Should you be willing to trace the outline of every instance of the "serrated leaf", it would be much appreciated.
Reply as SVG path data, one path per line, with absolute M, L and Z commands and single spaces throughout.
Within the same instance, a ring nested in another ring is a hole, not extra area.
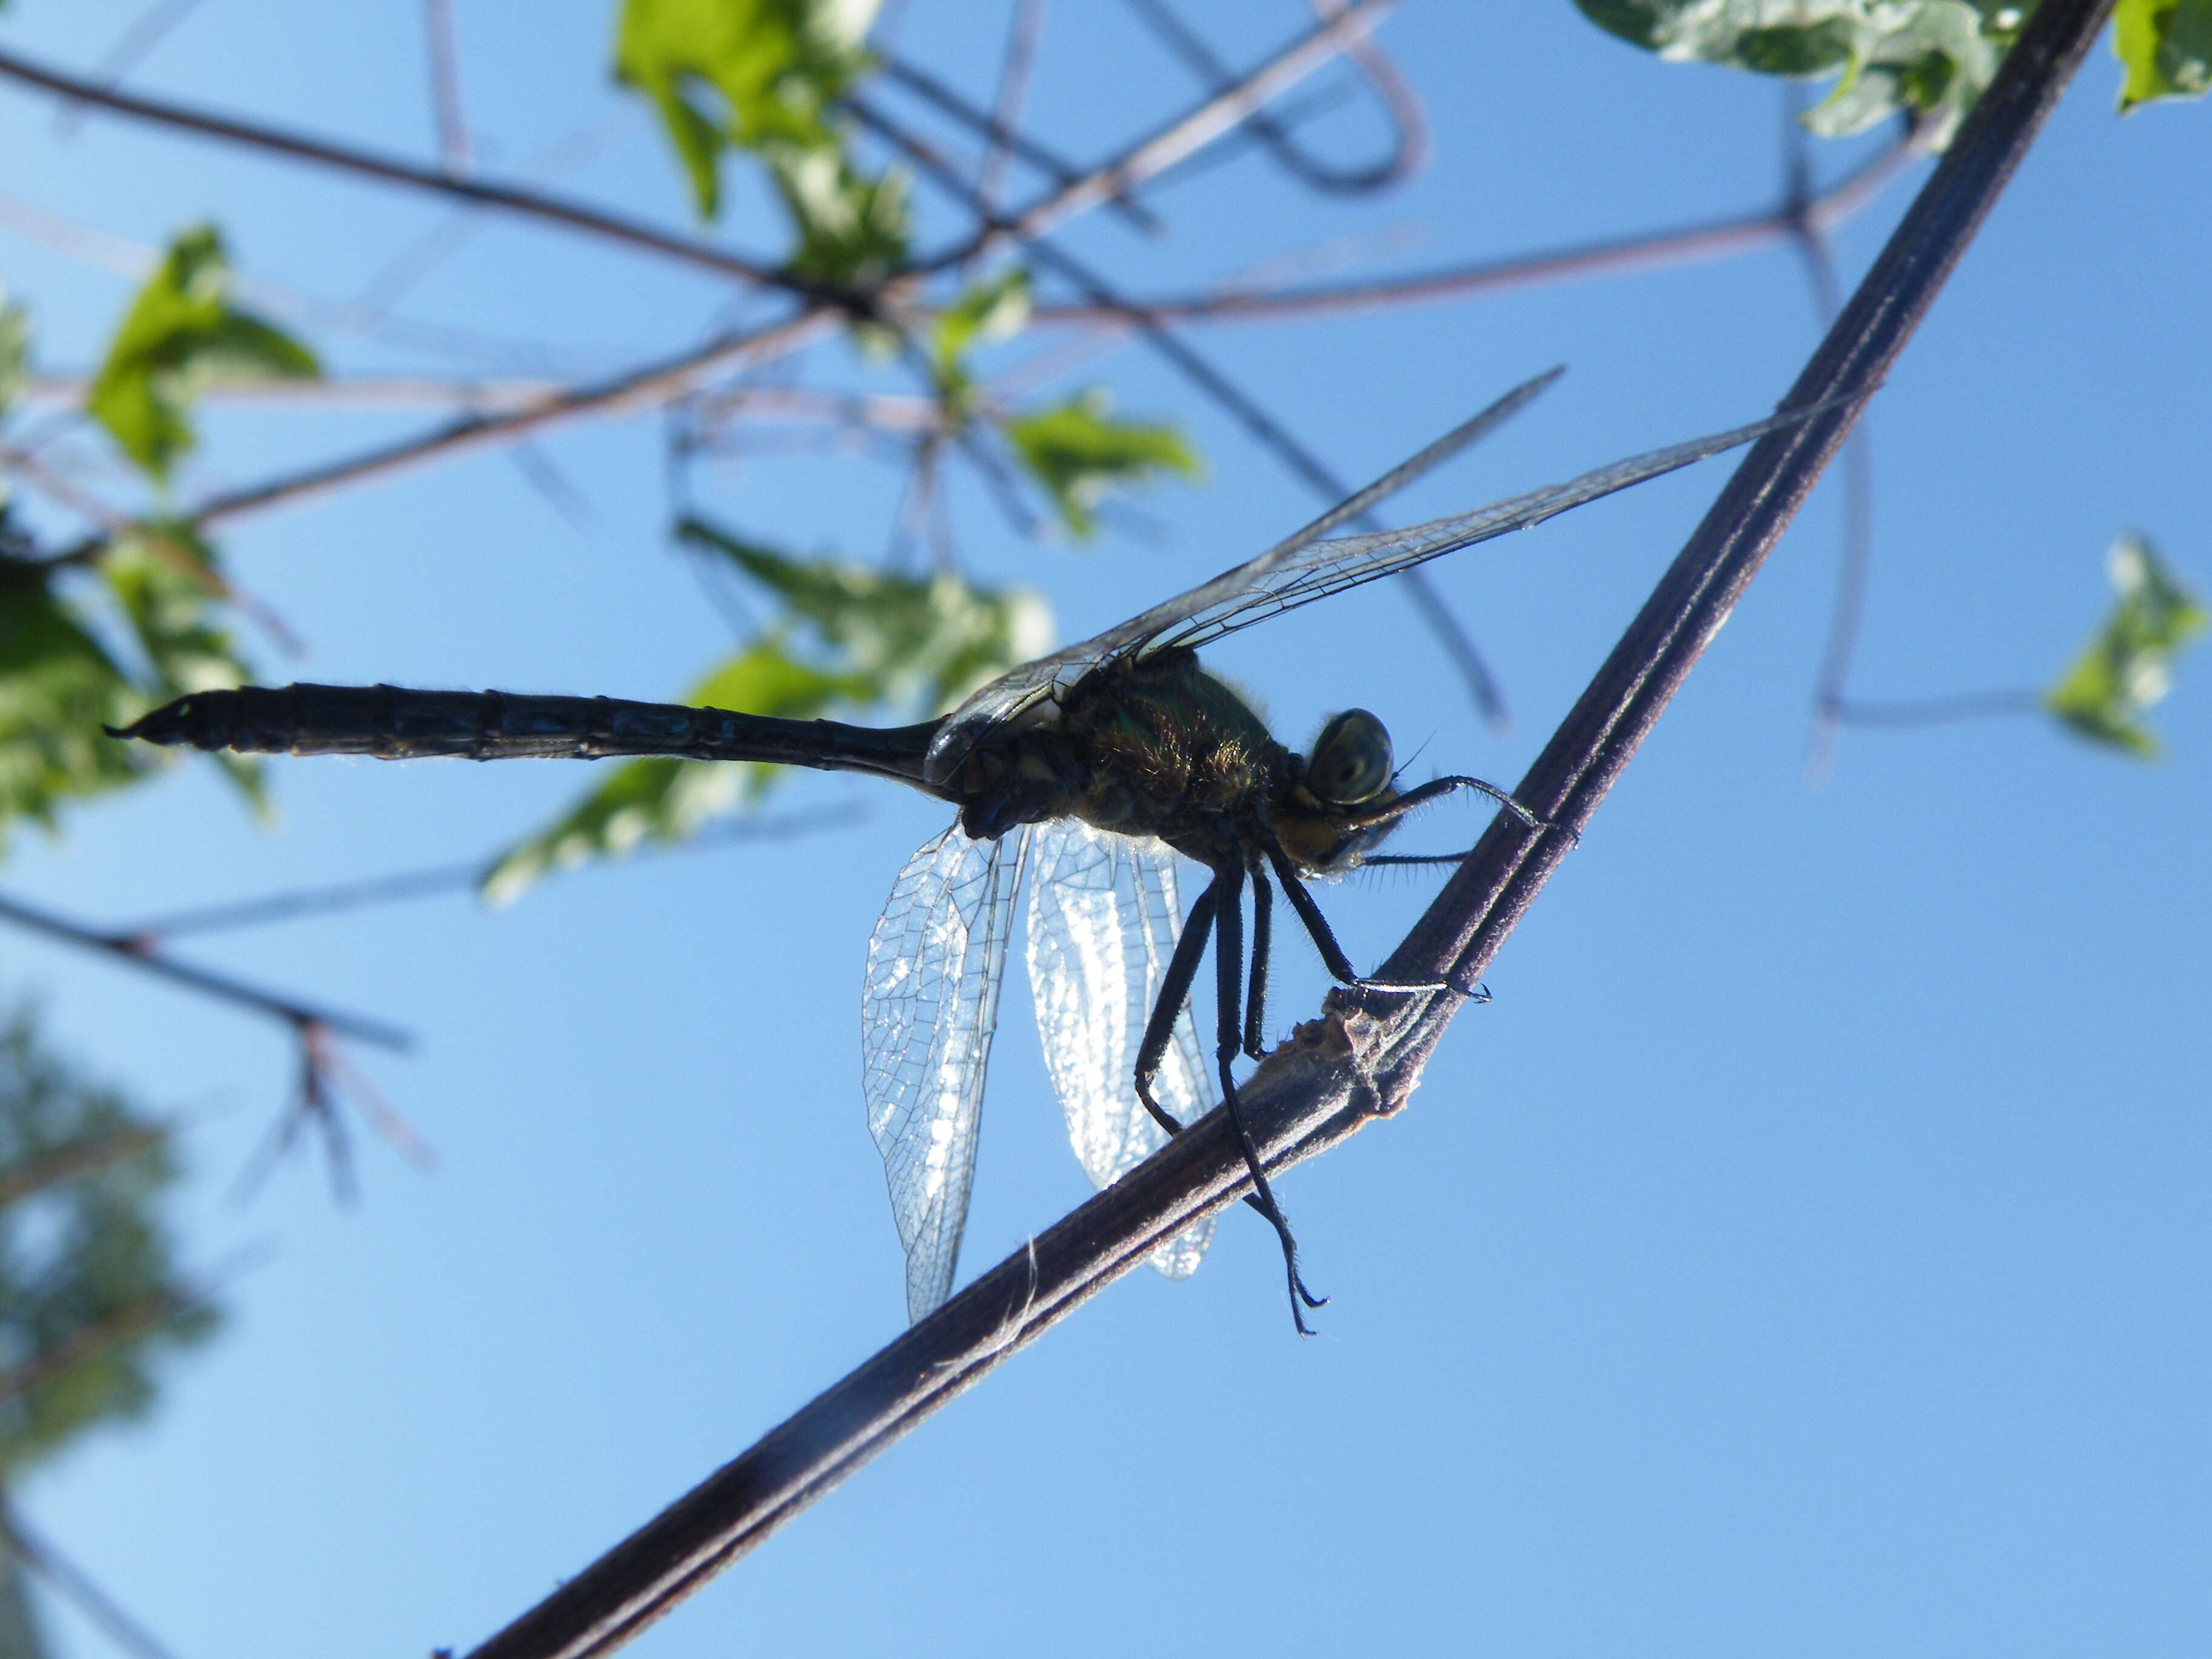
M 2208 624 L 2206 607 L 2165 565 L 2147 539 L 2125 535 L 2114 543 L 2106 558 L 2118 602 L 2078 659 L 2043 697 L 2046 709 L 2079 735 L 2147 759 L 2157 754 L 2160 746 L 2142 716 L 2170 691 L 2174 665 L 2183 647 Z
M 836 150 L 838 141 L 823 118 L 828 103 L 866 65 L 861 45 L 876 9 L 875 0 L 623 0 L 614 54 L 617 76 L 653 100 L 691 183 L 700 217 L 711 220 L 718 210 L 717 161 L 722 149 L 732 144 L 752 149 L 775 143 L 804 150 Z
M 1095 531 L 1094 509 L 1107 495 L 1172 473 L 1191 478 L 1202 471 L 1200 462 L 1176 428 L 1169 424 L 1114 420 L 1110 416 L 1111 403 L 1105 392 L 1095 388 L 1043 410 L 1005 422 L 1004 432 L 1024 465 L 1046 489 L 1069 532 L 1079 539 L 1088 538 Z
M 2127 71 L 2118 102 L 2124 114 L 2144 103 L 2164 99 L 2202 98 L 2212 87 L 2212 0 L 2120 0 L 2114 14 L 2113 49 Z
M 1698 61 L 1791 77 L 1841 76 L 1829 98 L 1803 118 L 1809 130 L 1832 137 L 1861 131 L 1899 109 L 1913 110 L 1933 123 L 1932 141 L 1940 148 L 1990 82 L 2004 48 L 2014 39 L 2034 0 L 1575 0 L 1581 11 L 1599 27 L 1672 61 Z
M 156 483 L 166 483 L 172 465 L 196 441 L 189 414 L 192 398 L 211 386 L 243 380 L 317 378 L 321 369 L 313 353 L 276 327 L 230 305 L 231 270 L 218 231 L 204 224 L 181 232 L 126 312 L 88 395 L 88 410 Z
M 508 903 L 549 871 L 568 868 L 593 859 L 623 856 L 645 842 L 675 842 L 689 838 L 705 822 L 763 793 L 778 769 L 746 763 L 723 763 L 655 757 L 627 762 L 603 785 L 552 823 L 500 856 L 485 875 L 479 889 L 488 903 Z M 687 704 L 796 719 L 815 719 L 850 694 L 851 684 L 795 661 L 773 642 L 756 642 L 702 679 L 684 700 Z

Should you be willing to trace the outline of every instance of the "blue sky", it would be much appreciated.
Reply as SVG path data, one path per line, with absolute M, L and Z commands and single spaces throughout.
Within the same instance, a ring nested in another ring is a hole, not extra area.
M 840 1489 L 637 1644 L 638 1653 L 1591 1652 L 2022 1654 L 2202 1647 L 2212 1517 L 2206 1006 L 2212 707 L 2197 664 L 2156 715 L 2167 758 L 2135 766 L 2028 720 L 1846 735 L 1826 785 L 1805 778 L 1808 696 L 1834 582 L 1839 511 L 1820 493 L 1498 962 L 1405 1114 L 1282 1182 L 1325 1309 L 1316 1341 L 1290 1334 L 1266 1229 L 1233 1214 L 1193 1281 L 1127 1279 Z M 194 957 L 410 1026 L 416 1052 L 356 1059 L 438 1151 L 428 1177 L 365 1143 L 362 1202 L 339 1209 L 313 1160 L 295 1158 L 243 1209 L 226 1197 L 289 1085 L 282 1033 L 20 935 L 0 938 L 0 979 L 99 1072 L 189 1119 L 179 1225 L 198 1263 L 269 1240 L 221 1341 L 173 1368 L 157 1416 L 73 1449 L 19 1494 L 25 1512 L 185 1656 L 471 1646 L 897 1332 L 902 1276 L 859 1100 L 855 995 L 867 931 L 898 866 L 943 814 L 837 778 L 804 778 L 786 805 L 861 805 L 865 821 L 798 843 L 644 859 L 550 882 L 507 911 L 438 900 L 194 941 Z M 2040 685 L 2057 673 L 2106 605 L 2105 546 L 2140 527 L 2200 589 L 2212 583 L 2212 339 L 2201 326 L 2212 164 L 2201 106 L 2112 115 L 2118 69 L 2100 49 L 1873 408 L 1877 563 L 1855 689 L 1881 697 Z M 1319 246 L 1385 270 L 1474 259 L 1723 216 L 1767 203 L 1781 168 L 1772 84 L 1653 61 L 1546 4 L 1407 7 L 1381 33 L 1434 120 L 1434 162 L 1387 198 L 1312 199 L 1249 155 L 1163 191 L 1158 244 L 1094 216 L 1069 241 L 1136 289 L 1178 289 Z M 728 629 L 667 545 L 658 423 L 646 417 L 563 428 L 542 447 L 590 509 L 564 519 L 506 457 L 483 453 L 236 526 L 225 557 L 311 647 L 269 677 L 670 696 L 729 645 Z M 1201 343 L 1344 474 L 1370 477 L 1525 375 L 1564 360 L 1572 373 L 1514 428 L 1408 495 L 1404 516 L 1438 514 L 1763 412 L 1786 388 L 1817 329 L 1796 258 L 1784 249 L 1447 306 L 1205 332 Z M 1512 734 L 1486 731 L 1396 594 L 1370 588 L 1241 635 L 1217 659 L 1297 743 L 1346 703 L 1374 708 L 1423 767 L 1516 777 L 1720 484 L 1711 465 L 1437 568 L 1514 700 Z M 279 830 L 258 831 L 203 766 L 10 847 L 9 890 L 100 920 L 483 854 L 532 828 L 596 780 L 581 768 L 278 764 Z M 342 298 L 446 210 L 433 203 L 113 122 L 59 133 L 47 100 L 0 87 L 8 195 L 138 244 L 212 215 L 253 278 Z M 1125 351 L 1077 372 L 1194 434 L 1210 475 L 1144 496 L 1151 532 L 1038 548 L 1012 534 L 970 478 L 952 501 L 968 568 L 1042 588 L 1073 637 L 1212 572 L 1310 516 L 1302 488 L 1150 360 Z M 413 155 L 433 153 L 417 8 L 204 2 L 135 74 L 134 84 Z M 568 189 L 675 227 L 689 212 L 660 139 L 608 78 L 606 6 L 459 3 L 466 106 L 488 166 L 511 169 L 596 120 L 616 125 Z M 408 314 L 550 345 L 578 374 L 683 345 L 732 303 L 713 281 L 563 234 L 493 225 L 406 300 Z M 994 1261 L 1083 1197 L 1014 985 L 993 1067 L 967 1268 Z M 1190 88 L 1116 8 L 1052 11 L 1031 108 L 1038 132 L 1088 158 L 1182 104 Z M 863 459 L 755 455 L 701 477 L 702 507 L 787 547 L 879 554 L 898 477 Z M 230 410 L 211 416 L 188 496 L 415 430 L 422 412 Z M 0 225 L 0 275 L 35 308 L 43 368 L 82 368 L 128 300 L 130 280 Z M 49 62 L 93 64 L 138 6 L 16 0 L 0 36 Z M 1432 889 L 1379 873 L 1325 895 L 1355 961 L 1378 959 Z M 961 8 L 914 4 L 902 46 L 976 88 L 988 77 Z M 1297 7 L 1222 1 L 1192 14 L 1240 62 L 1304 26 Z M 1870 260 L 1923 169 L 1839 234 L 1847 282 Z M 317 332 L 334 368 L 432 374 L 452 365 Z M 1281 954 L 1277 1036 L 1321 996 L 1320 968 L 1295 944 Z M 718 234 L 750 250 L 777 245 L 773 216 L 742 189 Z M 1420 823 L 1421 845 L 1461 845 L 1480 820 L 1450 805 Z M 1376 138 L 1355 106 L 1317 130 L 1349 152 Z M 57 1610 L 69 1653 L 100 1639 Z

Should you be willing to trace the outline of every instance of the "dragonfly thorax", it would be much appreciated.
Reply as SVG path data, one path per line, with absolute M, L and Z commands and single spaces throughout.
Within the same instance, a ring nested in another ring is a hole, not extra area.
M 1200 668 L 1194 652 L 1175 648 L 1111 662 L 1081 680 L 1030 721 L 969 753 L 957 780 L 963 830 L 975 838 L 994 838 L 1017 825 L 1070 816 L 1111 834 L 1156 837 L 1207 867 L 1259 865 L 1270 836 L 1302 872 L 1323 873 L 1346 867 L 1388 830 L 1366 821 L 1390 797 L 1389 738 L 1373 716 L 1356 710 L 1329 723 L 1310 763 L 1280 744 L 1237 692 Z

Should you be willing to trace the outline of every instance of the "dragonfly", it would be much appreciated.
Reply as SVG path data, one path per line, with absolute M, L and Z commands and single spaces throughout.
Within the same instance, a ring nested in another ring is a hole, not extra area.
M 1279 1237 L 1295 1328 L 1323 1303 L 1303 1281 L 1295 1237 L 1238 1109 L 1235 1061 L 1262 1056 L 1277 886 L 1335 981 L 1358 992 L 1472 992 L 1462 985 L 1389 982 L 1358 975 L 1310 888 L 1383 856 L 1374 850 L 1409 813 L 1462 789 L 1488 795 L 1534 829 L 1549 828 L 1498 785 L 1454 775 L 1403 787 L 1383 722 L 1356 707 L 1332 717 L 1304 754 L 1283 746 L 1238 695 L 1199 665 L 1200 648 L 1301 606 L 1510 533 L 1801 420 L 1802 409 L 1642 454 L 1474 510 L 1398 530 L 1336 538 L 1334 532 L 1518 413 L 1563 372 L 1555 368 L 1523 384 L 1274 547 L 1107 630 L 1010 670 L 940 718 L 890 729 L 607 698 L 313 685 L 202 691 L 176 700 L 112 735 L 206 750 L 469 758 L 657 757 L 779 763 L 891 779 L 957 808 L 957 817 L 902 869 L 869 943 L 862 995 L 863 1092 L 907 1261 L 907 1309 L 917 1322 L 950 1297 L 975 1170 L 983 1087 L 1020 888 L 1028 878 L 1025 960 L 1048 1070 L 1078 1158 L 1096 1186 L 1106 1187 L 1220 1101 L 1240 1141 L 1257 1208 Z M 1173 1278 L 1193 1272 L 1209 1240 L 1209 1220 L 1160 1246 L 1152 1264 Z M 1192 996 L 1211 941 L 1217 1003 L 1212 1055 L 1200 1042 Z M 1206 883 L 1184 913 L 1177 888 L 1178 858 L 1204 871 Z

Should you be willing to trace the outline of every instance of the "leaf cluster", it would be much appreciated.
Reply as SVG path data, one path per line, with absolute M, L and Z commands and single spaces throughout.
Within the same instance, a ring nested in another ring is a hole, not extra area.
M 796 243 L 787 266 L 794 274 L 831 286 L 856 286 L 878 281 L 904 264 L 908 255 L 906 183 L 898 173 L 869 174 L 854 163 L 842 128 L 830 114 L 835 100 L 869 67 L 862 42 L 875 10 L 874 0 L 624 0 L 615 47 L 616 76 L 652 100 L 686 174 L 700 218 L 712 221 L 720 206 L 720 161 L 727 149 L 747 151 L 763 162 L 793 226 Z
M 197 441 L 189 413 L 193 397 L 211 386 L 231 382 L 319 377 L 319 365 L 313 352 L 281 330 L 230 303 L 232 270 L 220 234 L 212 225 L 201 224 L 179 233 L 125 313 L 88 396 L 88 409 L 129 456 L 160 483 L 166 483 L 175 461 Z
M 2118 598 L 2106 618 L 2066 673 L 2044 694 L 2044 707 L 2067 726 L 2085 738 L 2148 758 L 2159 752 L 2158 742 L 2142 716 L 2171 690 L 2174 665 L 2181 651 L 2208 623 L 2206 606 L 2166 566 L 2147 539 L 2131 535 L 2118 538 L 2107 553 L 2108 571 Z
M 1832 137 L 1857 132 L 1901 110 L 1930 122 L 1932 142 L 1940 149 L 1989 83 L 2003 53 L 2034 8 L 2034 0 L 1575 0 L 1583 13 L 1602 28 L 1670 60 L 1704 62 L 1793 78 L 1839 78 L 1827 99 L 1802 118 L 1811 131 Z
M 2146 102 L 2166 99 L 2201 98 L 2212 88 L 2212 0 L 2120 0 L 2114 14 L 2113 47 L 2127 72 L 2118 105 L 2124 113 Z
M 776 619 L 689 690 L 684 702 L 793 720 L 817 719 L 838 710 L 905 709 L 925 714 L 949 708 L 984 682 L 1047 648 L 1050 619 L 1042 600 L 1028 589 L 975 586 L 944 570 L 925 578 L 870 569 L 830 557 L 797 558 L 692 517 L 677 526 L 678 539 L 741 570 L 779 602 Z M 673 842 L 687 838 L 709 818 L 762 799 L 783 769 L 763 765 L 653 758 L 629 762 L 571 810 L 497 859 L 483 879 L 483 895 L 494 903 L 511 900 L 548 871 L 629 852 L 642 842 Z
M 32 1013 L 18 1007 L 0 1025 L 0 1468 L 10 1476 L 100 1422 L 138 1417 L 155 1398 L 155 1366 L 162 1353 L 204 1340 L 218 1322 L 212 1308 L 178 1290 L 171 1244 L 157 1209 L 177 1173 L 159 1127 L 113 1092 L 88 1085 L 41 1046 Z

